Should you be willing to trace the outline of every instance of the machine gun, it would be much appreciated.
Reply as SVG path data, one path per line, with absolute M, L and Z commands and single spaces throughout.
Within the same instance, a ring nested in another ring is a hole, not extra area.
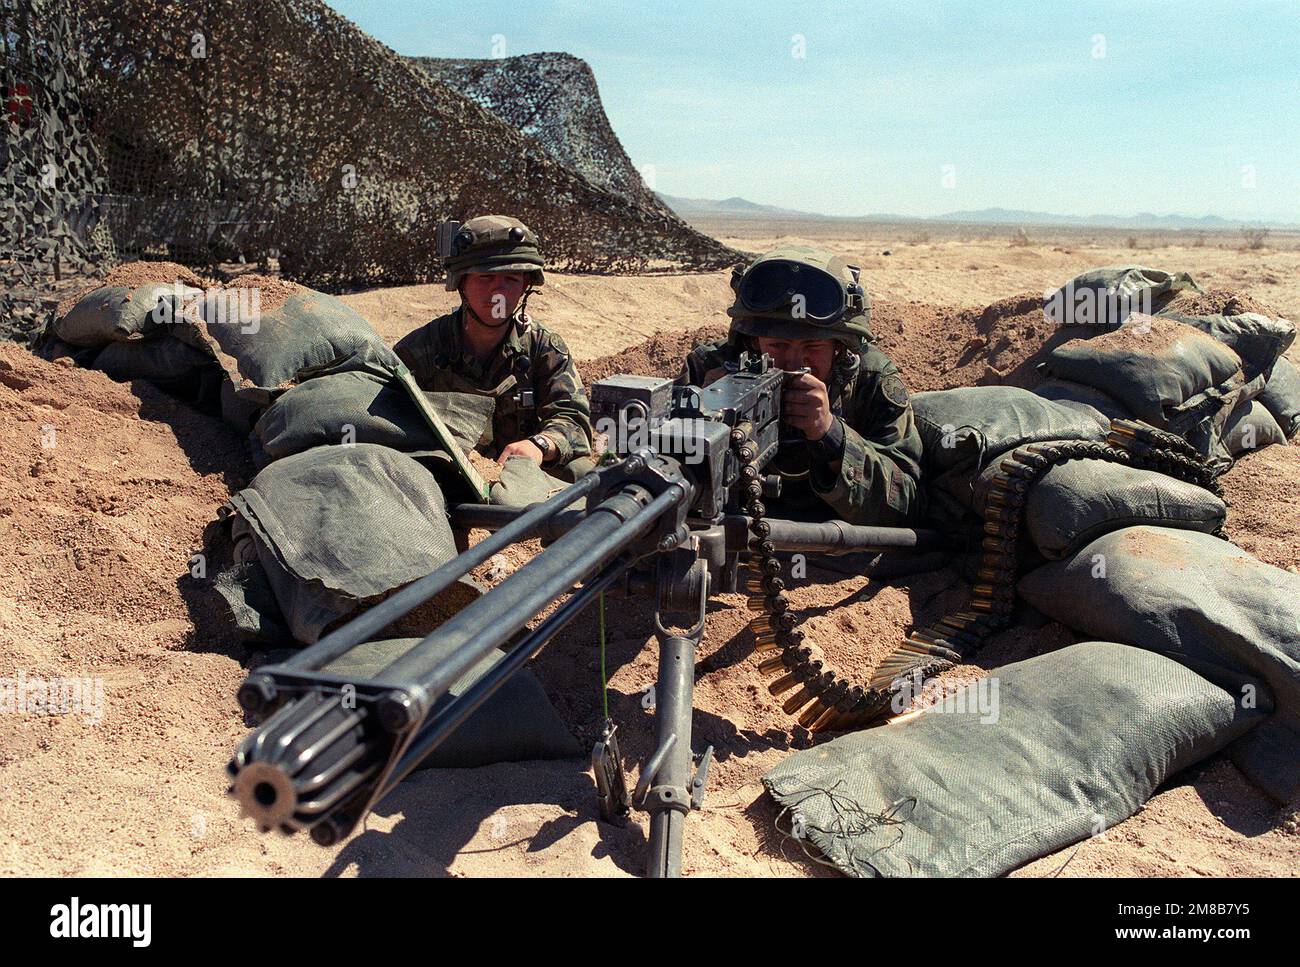
M 602 817 L 615 820 L 634 806 L 650 814 L 648 876 L 680 875 L 683 818 L 702 804 L 712 749 L 694 757 L 691 740 L 695 659 L 711 590 L 749 592 L 758 651 L 779 651 L 786 687 L 800 690 L 784 707 L 810 706 L 800 719 L 813 726 L 848 725 L 879 711 L 881 697 L 843 688 L 817 690 L 823 666 L 810 658 L 784 602 L 778 551 L 933 550 L 943 542 L 937 533 L 903 529 L 765 520 L 762 499 L 779 495 L 780 477 L 764 472 L 779 448 L 781 389 L 786 375 L 767 357 L 745 357 L 736 370 L 704 388 L 675 386 L 670 380 L 625 376 L 599 382 L 592 387 L 593 415 L 610 440 L 611 462 L 541 503 L 523 509 L 461 504 L 450 511 L 454 528 L 486 528 L 492 535 L 282 663 L 257 669 L 240 687 L 238 703 L 262 724 L 240 744 L 228 768 L 232 794 L 264 830 L 308 831 L 316 843 L 329 846 L 343 838 L 483 702 L 605 591 L 654 596 L 659 653 L 655 744 L 629 797 L 612 723 L 592 751 Z M 365 682 L 321 670 L 513 543 L 539 537 L 546 543 L 541 553 Z M 504 657 L 454 699 L 452 686 L 497 648 L 506 648 Z M 689 629 L 679 634 L 664 622 L 669 614 L 688 614 Z M 564 602 L 531 630 L 527 624 L 566 593 Z

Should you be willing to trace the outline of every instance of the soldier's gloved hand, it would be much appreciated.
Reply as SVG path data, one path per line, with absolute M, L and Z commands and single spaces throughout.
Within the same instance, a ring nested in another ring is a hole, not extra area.
M 503 465 L 510 456 L 525 456 L 540 465 L 544 462 L 544 455 L 539 447 L 529 440 L 520 440 L 508 445 L 501 450 L 497 462 Z
M 801 430 L 809 441 L 820 440 L 830 429 L 834 418 L 830 406 L 826 384 L 810 373 L 803 373 L 790 377 L 783 386 L 781 421 Z

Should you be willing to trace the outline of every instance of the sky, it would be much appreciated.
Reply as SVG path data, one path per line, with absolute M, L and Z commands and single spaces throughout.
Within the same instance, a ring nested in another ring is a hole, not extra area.
M 564 50 L 591 64 L 610 123 L 650 186 L 668 195 L 716 199 L 739 196 L 758 203 L 837 215 L 897 214 L 917 217 L 996 207 L 1072 215 L 1213 214 L 1228 218 L 1300 221 L 1300 0 L 1222 2 L 1205 0 L 896 2 L 613 0 L 327 0 L 329 5 L 401 55 L 483 57 Z

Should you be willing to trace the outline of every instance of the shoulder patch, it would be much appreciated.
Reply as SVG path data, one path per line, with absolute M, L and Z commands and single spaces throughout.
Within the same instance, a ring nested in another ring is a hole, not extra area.
M 897 407 L 902 408 L 907 406 L 909 401 L 909 395 L 901 378 L 895 374 L 891 374 L 883 379 L 880 385 L 882 395 L 890 402 Z

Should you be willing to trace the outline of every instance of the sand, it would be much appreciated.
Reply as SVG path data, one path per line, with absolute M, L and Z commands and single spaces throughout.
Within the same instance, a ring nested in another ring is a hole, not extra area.
M 94 725 L 81 714 L 0 716 L 0 873 L 59 875 L 631 875 L 640 871 L 646 832 L 641 816 L 621 830 L 596 822 L 592 778 L 581 762 L 504 764 L 476 770 L 432 770 L 404 784 L 352 839 L 324 850 L 303 837 L 259 836 L 225 795 L 224 763 L 249 726 L 232 698 L 247 669 L 266 658 L 230 641 L 206 588 L 187 576 L 193 554 L 211 546 L 217 509 L 252 472 L 237 434 L 141 384 L 126 385 L 0 345 L 0 412 L 9 430 L 9 458 L 0 472 L 0 674 L 100 678 L 104 688 L 103 720 Z M 717 757 L 704 810 L 688 820 L 684 868 L 693 875 L 828 875 L 774 829 L 776 814 L 758 782 L 764 771 L 813 739 L 780 711 L 755 667 L 742 598 L 724 594 L 711 603 L 698 667 L 696 743 L 713 743 Z M 1218 756 L 1175 778 L 1143 810 L 1102 837 L 1030 864 L 1016 875 L 1293 875 L 1300 867 L 1300 828 L 1294 810 L 1272 804 Z M 992 277 L 1016 283 L 990 294 L 964 265 L 993 256 L 953 246 L 935 280 L 910 270 L 931 299 L 939 276 L 980 294 L 930 302 L 878 299 L 874 315 L 877 332 L 915 390 L 993 381 L 1032 385 L 1032 362 L 1054 336 L 1032 306 L 1037 278 L 1002 259 Z M 683 349 L 722 330 L 726 279 L 713 275 L 616 279 L 549 275 L 548 300 L 532 304 L 595 374 L 627 368 L 672 373 Z M 811 636 L 842 666 L 864 674 L 910 625 L 926 622 L 963 598 L 966 589 L 948 569 L 883 583 L 814 570 L 792 588 L 793 605 L 808 610 Z M 1244 458 L 1225 478 L 1231 538 L 1270 564 L 1300 567 L 1300 507 L 1282 498 L 1300 479 L 1300 446 L 1270 448 Z M 607 610 L 610 700 L 629 763 L 648 752 L 653 721 L 641 702 L 657 665 L 646 601 L 614 599 Z M 533 667 L 564 718 L 585 743 L 600 726 L 596 619 L 590 612 L 543 652 Z M 347 296 L 391 341 L 452 303 L 436 287 L 408 287 Z M 1030 622 L 996 636 L 971 666 L 951 672 L 929 697 L 998 665 L 1064 646 L 1076 637 L 1059 624 Z M 506 553 L 477 576 L 495 584 L 539 550 L 531 541 Z M 1260 284 L 1232 297 L 1269 306 L 1274 287 Z M 1052 271 L 1052 284 L 1103 259 Z

